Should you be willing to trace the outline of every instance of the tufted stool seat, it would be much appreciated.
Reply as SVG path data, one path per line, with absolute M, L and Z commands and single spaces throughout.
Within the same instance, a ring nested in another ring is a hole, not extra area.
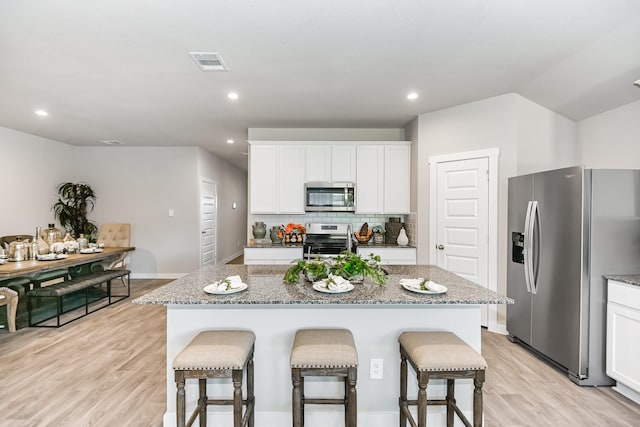
M 472 426 L 458 407 L 455 400 L 455 379 L 470 378 L 474 380 L 473 409 L 473 426 L 478 427 L 482 426 L 482 387 L 485 377 L 486 362 L 483 357 L 457 336 L 453 333 L 444 331 L 429 331 L 427 332 L 403 332 L 398 339 L 400 345 L 401 367 L 399 404 L 400 408 L 400 427 L 405 427 L 408 418 L 413 426 L 426 427 L 426 416 L 427 404 L 442 405 L 447 405 L 447 426 L 453 426 L 455 412 L 466 426 Z M 429 379 L 447 379 L 447 394 L 445 399 L 427 399 L 426 387 Z M 417 374 L 418 386 L 418 400 L 407 400 L 407 360 Z M 416 424 L 409 410 L 408 405 L 417 405 L 418 422 Z
M 345 426 L 352 427 L 357 426 L 357 397 L 356 390 L 358 359 L 357 353 L 352 333 L 346 329 L 300 329 L 296 333 L 290 359 L 293 388 L 292 397 L 293 427 L 304 427 L 304 404 L 345 404 Z M 345 393 L 344 398 L 306 398 L 304 392 L 304 377 L 338 377 L 344 379 Z
M 252 331 L 228 330 L 200 332 L 175 358 L 173 365 L 177 387 L 177 427 L 191 426 L 199 414 L 201 427 L 207 424 L 207 405 L 233 405 L 233 411 L 234 427 L 254 427 L 254 374 L 253 357 L 255 341 L 255 335 Z M 206 394 L 206 381 L 210 378 L 231 378 L 233 383 L 233 399 L 209 399 Z M 185 379 L 199 379 L 199 396 L 198 405 L 187 422 L 185 422 L 186 415 L 185 398 Z M 246 369 L 247 393 L 246 399 L 242 399 L 242 379 Z M 242 409 L 243 405 L 247 406 L 243 415 Z

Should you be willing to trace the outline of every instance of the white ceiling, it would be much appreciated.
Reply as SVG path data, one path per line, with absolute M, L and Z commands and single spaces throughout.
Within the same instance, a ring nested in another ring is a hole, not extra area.
M 640 90 L 631 84 L 640 77 L 640 1 L 634 0 L 252 0 L 62 0 L 58 1 L 0 0 L 0 125 L 76 145 L 101 145 L 101 140 L 121 140 L 128 146 L 201 146 L 246 170 L 247 128 L 284 127 L 353 127 L 376 128 L 402 127 L 419 114 L 513 91 L 576 121 L 640 99 Z M 228 72 L 200 72 L 188 51 L 219 51 L 229 68 Z M 236 102 L 226 99 L 227 92 L 234 90 L 241 96 Z M 51 114 L 43 119 L 32 112 L 41 107 Z M 419 92 L 419 100 L 407 101 L 409 91 Z

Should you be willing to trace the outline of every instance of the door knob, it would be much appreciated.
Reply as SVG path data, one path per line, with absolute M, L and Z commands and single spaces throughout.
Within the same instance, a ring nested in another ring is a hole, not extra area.
M 440 244 L 435 247 L 439 250 L 444 250 L 444 245 Z

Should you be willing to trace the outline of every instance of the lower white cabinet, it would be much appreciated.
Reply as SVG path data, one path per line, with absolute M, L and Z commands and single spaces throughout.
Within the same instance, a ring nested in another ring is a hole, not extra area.
M 640 286 L 609 280 L 608 285 L 606 356 L 606 374 L 616 380 L 618 385 L 614 389 L 640 404 Z
M 381 260 L 380 264 L 385 265 L 416 265 L 416 248 L 410 247 L 379 247 L 359 246 L 357 249 L 357 253 L 362 257 L 366 257 L 371 254 L 378 255 L 380 256 Z
M 294 247 L 288 248 L 280 247 L 270 248 L 244 248 L 244 264 L 247 265 L 256 264 L 271 265 L 282 265 L 289 264 L 294 260 L 302 258 L 303 252 L 302 247 Z

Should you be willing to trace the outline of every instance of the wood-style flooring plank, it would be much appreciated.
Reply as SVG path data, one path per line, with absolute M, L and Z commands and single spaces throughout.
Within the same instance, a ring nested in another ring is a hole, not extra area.
M 137 306 L 127 299 L 58 329 L 28 328 L 12 333 L 0 331 L 0 427 L 71 427 L 86 426 L 109 427 L 113 426 L 160 427 L 166 407 L 166 342 L 166 309 L 161 306 Z M 489 364 L 484 391 L 485 425 L 505 427 L 544 426 L 640 426 L 640 406 L 621 396 L 608 387 L 580 387 L 571 382 L 564 374 L 549 366 L 518 345 L 509 342 L 506 337 L 482 330 L 483 355 Z M 167 282 L 158 280 L 133 280 L 132 285 L 132 299 Z

